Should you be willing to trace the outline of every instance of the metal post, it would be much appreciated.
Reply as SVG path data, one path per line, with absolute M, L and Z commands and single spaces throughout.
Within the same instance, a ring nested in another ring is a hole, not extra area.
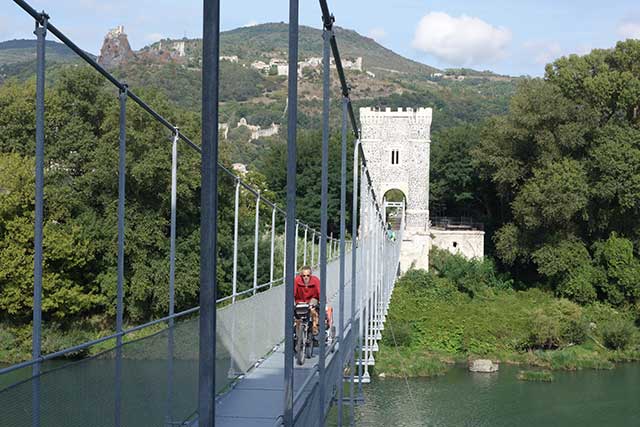
M 216 340 L 216 309 L 217 279 L 216 275 L 217 261 L 217 201 L 218 121 L 219 46 L 220 16 L 219 0 L 204 0 L 203 15 L 203 38 L 202 105 L 201 217 L 200 278 L 199 368 L 198 421 L 199 427 L 213 427 L 215 422 L 215 362 Z
M 177 180 L 178 150 L 179 130 L 176 126 L 172 142 L 172 158 L 171 181 L 171 208 L 170 231 L 170 262 L 169 285 L 169 316 L 174 316 L 175 302 L 175 261 L 176 227 L 177 201 Z M 174 318 L 170 317 L 168 322 L 169 326 L 168 331 L 168 362 L 167 385 L 166 421 L 169 426 L 173 422 L 172 409 L 173 387 L 173 376 L 174 338 L 173 334 Z
M 358 155 L 358 151 L 360 142 L 358 139 L 354 144 L 353 167 L 352 212 L 352 234 L 351 261 L 352 265 L 351 278 L 352 287 L 351 294 L 351 307 L 352 333 L 358 333 L 356 348 L 353 352 L 353 356 L 351 360 L 350 381 L 350 399 L 351 403 L 350 410 L 350 416 L 351 424 L 354 425 L 355 413 L 354 387 L 356 364 L 356 355 L 361 355 L 361 337 L 359 333 L 354 330 L 354 321 L 357 317 L 356 309 L 357 287 L 357 259 L 358 237 L 357 233 L 358 211 L 358 172 L 359 168 Z M 358 240 L 362 245 L 362 239 Z
M 374 242 L 373 229 L 373 199 L 371 196 L 371 189 L 369 184 L 367 184 L 368 211 L 367 228 L 367 234 L 368 242 L 366 266 L 365 267 L 367 278 L 366 282 L 365 305 L 366 309 L 365 328 L 365 349 L 363 362 L 364 368 L 363 381 L 367 383 L 370 382 L 370 376 L 368 370 L 368 366 L 371 356 L 372 343 L 371 340 L 372 312 L 373 304 L 372 297 L 374 260 L 373 259 L 374 254 L 373 249 Z
M 125 185 L 126 173 L 126 110 L 127 90 L 126 86 L 119 93 L 120 112 L 119 121 L 119 152 L 118 219 L 118 245 L 117 268 L 117 298 L 116 321 L 116 332 L 120 334 L 123 330 L 123 308 L 124 265 L 125 223 L 125 193 L 126 189 Z M 116 385 L 115 408 L 115 426 L 121 426 L 121 389 L 122 335 L 118 335 L 117 339 L 116 358 Z
M 240 187 L 240 181 L 239 177 L 236 181 L 235 193 L 234 206 L 234 236 L 232 276 L 232 303 L 235 303 L 237 292 L 237 284 L 238 262 L 238 238 L 239 226 L 238 222 L 239 218 L 239 209 Z
M 295 256 L 294 260 L 295 270 L 297 272 L 299 267 L 298 264 L 298 241 L 299 225 L 299 221 L 296 220 L 295 235 Z
M 344 366 L 347 348 L 343 348 L 344 332 L 344 304 L 345 270 L 345 257 L 346 209 L 346 194 L 347 154 L 347 111 L 348 99 L 343 96 L 342 114 L 341 169 L 340 206 L 340 250 L 339 254 L 340 258 L 339 299 L 339 326 L 338 330 L 340 347 L 338 356 L 340 359 L 340 382 L 338 388 L 338 426 L 342 426 L 343 410 L 343 375 L 342 371 Z
M 296 200 L 296 185 L 297 151 L 296 143 L 297 127 L 297 85 L 299 0 L 289 0 L 289 54 L 288 63 L 289 67 L 288 78 L 288 130 L 287 153 L 287 207 L 286 238 L 287 242 L 285 288 L 285 317 L 284 322 L 285 326 L 284 399 L 284 415 L 283 419 L 285 427 L 293 427 L 293 318 L 294 292 L 293 288 L 296 270 L 295 263 L 295 242 L 296 236 L 295 232 Z
M 34 241 L 34 276 L 33 311 L 32 359 L 37 360 L 41 357 L 41 340 L 42 320 L 41 316 L 42 304 L 43 251 L 44 198 L 44 120 L 45 106 L 44 102 L 45 90 L 45 42 L 47 27 L 48 16 L 43 11 L 41 15 L 42 22 L 35 21 L 35 33 L 37 37 L 37 69 L 36 92 L 36 133 L 35 208 Z M 33 399 L 32 404 L 32 425 L 36 427 L 40 426 L 40 382 L 41 362 L 39 361 L 32 366 L 33 383 L 32 388 Z
M 273 287 L 274 273 L 274 264 L 275 242 L 275 230 L 276 208 L 274 204 L 272 211 L 271 232 L 270 258 L 270 281 L 269 288 Z
M 287 221 L 285 217 L 284 233 L 283 240 L 283 274 L 282 278 L 283 282 L 284 283 L 286 276 L 287 264 L 286 259 L 287 253 L 286 255 L 287 241 Z
M 172 160 L 171 183 L 171 208 L 170 231 L 170 260 L 169 295 L 169 314 L 171 317 L 174 313 L 175 299 L 175 278 L 176 234 L 177 195 L 177 178 L 178 156 L 178 149 L 179 129 L 176 128 L 172 143 Z M 174 322 L 172 317 L 169 321 L 169 326 L 172 327 Z
M 308 229 L 308 225 L 305 225 L 304 238 L 303 260 L 303 265 L 307 266 L 307 247 Z
M 315 243 L 316 237 L 315 239 L 316 233 L 315 228 L 312 233 L 311 246 L 311 264 L 312 268 L 315 264 L 314 262 L 315 260 Z
M 329 246 L 328 255 L 328 259 L 331 260 L 333 255 L 333 233 L 330 233 L 329 239 L 328 242 Z
M 261 195 L 259 191 L 256 200 L 255 224 L 254 239 L 254 263 L 253 286 L 253 295 L 257 294 L 258 280 L 258 262 L 259 240 L 259 212 Z
M 321 236 L 320 259 L 320 276 L 321 284 L 319 308 L 319 326 L 322 333 L 319 343 L 319 387 L 318 418 L 320 425 L 324 425 L 325 415 L 325 361 L 326 355 L 324 335 L 326 297 L 327 281 L 326 273 L 327 267 L 327 218 L 328 196 L 328 166 L 329 132 L 330 80 L 330 41 L 331 31 L 327 29 L 326 24 L 323 33 L 323 122 L 322 155 L 321 188 Z
M 231 299 L 233 304 L 235 303 L 237 295 L 238 254 L 238 249 L 239 241 L 238 237 L 239 229 L 239 215 L 240 185 L 240 179 L 236 178 L 235 194 L 234 201 L 234 229 L 233 252 L 232 277 L 232 294 Z M 231 349 L 230 366 L 227 374 L 228 378 L 235 378 L 237 374 L 235 367 L 235 341 L 236 307 L 230 308 L 232 317 L 231 338 Z

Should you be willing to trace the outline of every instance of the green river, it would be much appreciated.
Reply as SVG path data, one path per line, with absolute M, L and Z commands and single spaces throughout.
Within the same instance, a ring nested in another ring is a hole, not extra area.
M 391 426 L 395 427 L 426 426 L 440 427 L 449 426 L 487 427 L 508 426 L 640 426 L 640 364 L 618 364 L 615 369 L 608 371 L 587 370 L 574 372 L 554 372 L 555 381 L 548 383 L 518 381 L 516 377 L 521 368 L 501 365 L 499 372 L 491 374 L 470 373 L 463 367 L 457 367 L 440 377 L 420 379 L 376 379 L 370 384 L 364 386 L 365 404 L 356 409 L 357 426 Z
M 494 427 L 503 426 L 640 426 L 640 363 L 618 364 L 615 369 L 607 371 L 554 372 L 555 381 L 548 383 L 524 382 L 516 379 L 519 367 L 502 365 L 498 373 L 488 374 L 469 373 L 464 367 L 454 367 L 444 376 L 420 379 L 375 378 L 372 383 L 363 386 L 365 403 L 356 408 L 357 426 L 388 426 L 395 427 L 434 426 Z M 80 425 L 69 422 L 73 418 L 89 420 L 92 425 L 114 425 L 110 420 L 111 411 L 101 410 L 93 405 L 78 405 L 77 399 L 95 402 L 103 400 L 107 407 L 112 407 L 112 385 L 104 379 L 113 375 L 111 367 L 114 361 L 103 361 L 92 364 L 80 364 L 74 376 L 52 376 L 56 380 L 43 382 L 43 388 L 52 400 L 42 408 L 52 417 L 44 425 Z M 166 415 L 162 409 L 166 400 L 164 372 L 166 363 L 144 361 L 133 370 L 125 370 L 126 386 L 122 387 L 125 395 L 124 410 L 127 415 L 123 425 L 162 425 Z M 191 374 L 174 382 L 173 420 L 182 419 L 195 408 L 197 367 L 176 365 L 177 371 Z M 28 385 L 9 397 L 0 392 L 0 423 L 3 427 L 29 425 L 27 414 L 31 389 Z M 150 406 L 141 411 L 127 410 L 128 403 L 137 402 L 136 406 L 140 406 L 141 398 Z M 157 384 L 150 385 L 138 380 L 149 377 L 149 370 L 157 371 Z M 97 393 L 79 386 L 88 382 L 101 385 Z M 329 425 L 335 425 L 336 413 L 335 407 L 329 418 Z M 75 398 L 67 395 L 70 390 L 75 394 Z M 345 413 L 349 413 L 349 407 L 345 405 Z M 28 377 L 28 371 L 20 374 Z

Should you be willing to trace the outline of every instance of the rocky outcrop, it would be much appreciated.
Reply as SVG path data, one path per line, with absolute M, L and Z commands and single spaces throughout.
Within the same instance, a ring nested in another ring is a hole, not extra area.
M 499 363 L 494 363 L 490 360 L 486 359 L 477 359 L 469 361 L 469 370 L 472 372 L 478 372 L 489 373 L 498 371 L 499 367 Z
M 111 30 L 105 37 L 98 59 L 98 63 L 107 69 L 113 68 L 132 61 L 136 59 L 136 55 L 131 48 L 126 34 L 124 32 L 124 27 L 121 25 L 116 28 Z

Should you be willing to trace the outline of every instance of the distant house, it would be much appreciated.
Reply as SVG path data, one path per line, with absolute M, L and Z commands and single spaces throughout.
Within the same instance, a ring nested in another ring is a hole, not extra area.
M 251 140 L 255 140 L 263 137 L 267 137 L 279 134 L 280 125 L 273 123 L 267 128 L 263 129 L 259 126 L 254 125 L 250 125 L 243 116 L 238 123 L 236 127 L 238 128 L 242 126 L 248 128 L 251 132 Z
M 271 65 L 266 63 L 262 61 L 254 61 L 251 65 L 252 68 L 258 70 L 258 71 L 268 73 L 271 67 Z

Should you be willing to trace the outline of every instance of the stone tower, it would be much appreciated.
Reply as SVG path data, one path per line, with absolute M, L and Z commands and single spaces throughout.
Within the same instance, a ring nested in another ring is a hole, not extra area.
M 377 197 L 381 200 L 389 190 L 399 190 L 404 194 L 406 206 L 405 228 L 401 251 L 401 268 L 404 272 L 412 266 L 426 269 L 428 265 L 428 256 L 430 244 L 429 231 L 429 187 L 430 129 L 432 118 L 432 108 L 406 109 L 399 108 L 396 112 L 390 109 L 380 110 L 369 108 L 360 108 L 361 136 L 362 147 L 367 160 L 368 169 L 374 184 Z

